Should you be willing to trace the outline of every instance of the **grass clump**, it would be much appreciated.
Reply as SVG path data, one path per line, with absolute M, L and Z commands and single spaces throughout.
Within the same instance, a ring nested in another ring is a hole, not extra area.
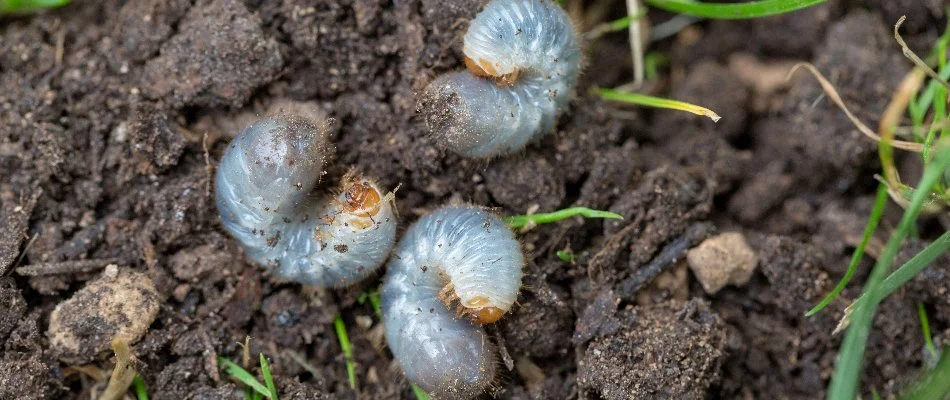
M 259 382 L 256 377 L 244 368 L 230 360 L 223 357 L 218 357 L 218 363 L 224 367 L 227 374 L 246 387 L 245 392 L 245 399 L 250 400 L 263 400 L 264 398 L 272 400 L 278 400 L 278 395 L 269 366 L 265 356 L 261 353 L 259 359 L 261 371 L 264 383 Z

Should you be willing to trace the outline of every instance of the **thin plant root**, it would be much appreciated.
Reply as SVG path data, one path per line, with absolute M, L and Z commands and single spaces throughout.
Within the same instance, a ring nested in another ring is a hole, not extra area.
M 104 392 L 97 398 L 100 400 L 118 400 L 127 392 L 137 374 L 132 365 L 132 358 L 128 343 L 123 339 L 117 338 L 112 341 L 112 345 L 116 358 L 116 364 L 108 384 Z
M 832 101 L 841 109 L 860 132 L 869 138 L 879 143 L 883 139 L 852 114 L 834 87 L 821 73 L 815 66 L 809 63 L 800 63 L 795 65 L 789 73 L 787 79 L 790 79 L 793 74 L 800 68 L 804 68 L 810 72 L 818 81 L 822 88 Z M 921 144 L 912 142 L 895 140 L 890 143 L 893 147 L 909 151 L 918 152 L 922 152 L 925 147 Z

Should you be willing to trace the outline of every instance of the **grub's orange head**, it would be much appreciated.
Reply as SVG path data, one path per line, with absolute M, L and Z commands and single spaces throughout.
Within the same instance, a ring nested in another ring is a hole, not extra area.
M 473 75 L 486 78 L 491 79 L 500 87 L 505 87 L 513 85 L 517 81 L 520 76 L 520 70 L 515 70 L 506 74 L 498 72 L 491 64 L 491 63 L 484 60 L 476 61 L 466 56 L 464 58 L 464 63 L 466 67 Z
M 372 186 L 368 181 L 362 180 L 355 180 L 346 187 L 344 194 L 344 208 L 347 212 L 357 214 L 364 217 L 371 217 L 376 215 L 380 209 L 379 205 L 381 198 L 379 191 Z
M 488 305 L 489 299 L 483 296 L 476 296 L 462 304 L 464 312 L 472 322 L 479 324 L 491 324 L 501 319 L 505 312 L 500 308 Z

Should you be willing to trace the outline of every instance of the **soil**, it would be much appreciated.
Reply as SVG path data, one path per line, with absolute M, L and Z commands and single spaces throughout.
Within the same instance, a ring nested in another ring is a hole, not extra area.
M 842 336 L 831 334 L 847 303 L 856 297 L 874 256 L 873 243 L 883 243 L 900 214 L 892 203 L 853 284 L 820 315 L 803 316 L 841 277 L 871 209 L 879 166 L 874 144 L 861 136 L 804 72 L 788 83 L 750 79 L 746 65 L 773 71 L 793 60 L 811 61 L 830 78 L 855 114 L 872 127 L 910 66 L 891 36 L 892 23 L 905 13 L 907 40 L 919 53 L 927 50 L 944 25 L 940 1 L 835 0 L 800 13 L 752 21 L 705 21 L 650 46 L 671 58 L 652 91 L 709 106 L 725 117 L 718 125 L 691 115 L 608 104 L 586 94 L 591 85 L 615 87 L 632 79 L 625 32 L 609 34 L 586 46 L 589 61 L 570 109 L 561 116 L 557 131 L 513 156 L 487 161 L 466 160 L 434 145 L 417 112 L 417 95 L 437 74 L 461 68 L 460 39 L 481 0 L 342 0 L 337 2 L 234 0 L 82 0 L 58 10 L 0 20 L 0 365 L 0 399 L 94 398 L 114 364 L 105 335 L 117 327 L 73 323 L 72 329 L 83 335 L 81 360 L 51 345 L 50 322 L 55 307 L 78 295 L 91 305 L 115 300 L 86 298 L 100 292 L 80 291 L 111 265 L 150 279 L 159 311 L 120 316 L 148 324 L 144 337 L 133 342 L 134 363 L 154 399 L 242 398 L 241 388 L 219 369 L 217 355 L 241 362 L 243 340 L 250 335 L 249 354 L 268 355 L 282 398 L 413 398 L 410 387 L 385 347 L 379 319 L 359 295 L 378 286 L 378 276 L 349 289 L 319 290 L 278 281 L 243 257 L 239 246 L 218 225 L 210 177 L 230 137 L 268 109 L 318 109 L 332 118 L 330 138 L 337 152 L 327 171 L 332 179 L 353 168 L 394 189 L 403 227 L 444 203 L 465 202 L 486 206 L 505 216 L 579 205 L 618 212 L 624 220 L 566 220 L 519 235 L 529 260 L 519 306 L 490 332 L 504 352 L 502 374 L 488 396 L 508 399 L 727 398 L 811 399 L 823 397 Z M 916 303 L 926 306 L 938 344 L 950 340 L 950 258 L 942 257 L 922 276 L 882 304 L 869 343 L 861 391 L 892 398 L 929 363 L 916 314 Z M 685 268 L 685 252 L 716 232 L 740 232 L 758 256 L 758 268 L 748 283 L 709 295 Z M 349 329 L 358 383 L 351 389 L 332 321 L 339 314 Z M 921 249 L 944 228 L 940 221 L 925 221 L 910 248 Z M 622 16 L 623 3 L 605 7 L 601 21 Z M 554 253 L 569 248 L 577 257 L 568 263 Z M 670 14 L 650 12 L 654 25 Z

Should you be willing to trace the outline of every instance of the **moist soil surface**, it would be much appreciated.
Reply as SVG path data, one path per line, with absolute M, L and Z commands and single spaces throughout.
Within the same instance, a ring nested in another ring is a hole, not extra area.
M 449 203 L 472 203 L 508 215 L 580 205 L 620 213 L 624 220 L 567 220 L 538 227 L 519 235 L 529 263 L 517 307 L 488 331 L 499 346 L 500 376 L 484 398 L 525 399 L 725 398 L 811 399 L 823 397 L 842 335 L 831 335 L 846 305 L 859 294 L 862 281 L 901 213 L 892 203 L 853 284 L 822 313 L 803 317 L 842 277 L 873 203 L 878 164 L 875 144 L 861 135 L 804 72 L 784 81 L 794 61 L 811 61 L 832 81 L 856 115 L 873 127 L 910 66 L 890 34 L 895 20 L 906 13 L 905 36 L 917 53 L 924 54 L 945 26 L 941 1 L 837 0 L 793 14 L 752 21 L 703 21 L 649 45 L 670 61 L 642 91 L 703 104 L 724 117 L 718 124 L 692 115 L 606 103 L 588 94 L 590 87 L 616 87 L 633 79 L 626 31 L 584 41 L 587 61 L 575 98 L 553 132 L 518 154 L 490 160 L 466 160 L 437 146 L 417 111 L 417 95 L 438 74 L 462 68 L 461 36 L 482 4 L 480 0 L 343 0 L 336 2 L 293 0 L 82 0 L 56 11 L 0 19 L 0 372 L 0 399 L 97 398 L 115 362 L 110 341 L 119 332 L 131 340 L 134 363 L 153 399 L 243 398 L 242 388 L 219 369 L 218 356 L 244 363 L 242 343 L 249 336 L 249 355 L 267 354 L 282 398 L 413 399 L 411 388 L 385 346 L 380 320 L 363 295 L 379 286 L 379 275 L 354 287 L 322 290 L 279 281 L 248 261 L 217 221 L 211 176 L 229 140 L 260 115 L 300 109 L 329 116 L 336 153 L 324 182 L 335 182 L 351 168 L 396 191 L 402 230 L 423 214 Z M 863 396 L 894 397 L 930 363 L 915 310 L 918 302 L 926 307 L 938 346 L 950 335 L 950 260 L 945 256 L 914 282 L 882 304 L 871 335 L 862 380 Z M 687 250 L 721 232 L 740 232 L 756 256 L 758 267 L 748 281 L 708 295 L 684 262 Z M 623 1 L 605 1 L 567 6 L 582 32 L 624 15 Z M 333 320 L 339 314 L 348 329 L 357 381 L 351 388 Z M 947 227 L 947 221 L 924 220 L 909 250 L 920 249 Z M 107 283 L 118 273 L 142 293 L 119 296 Z M 917 158 L 902 154 L 902 177 L 919 175 Z M 673 16 L 655 9 L 647 17 L 655 27 Z M 65 302 L 56 323 L 51 329 L 51 314 Z M 573 261 L 557 257 L 558 250 L 571 250 Z

